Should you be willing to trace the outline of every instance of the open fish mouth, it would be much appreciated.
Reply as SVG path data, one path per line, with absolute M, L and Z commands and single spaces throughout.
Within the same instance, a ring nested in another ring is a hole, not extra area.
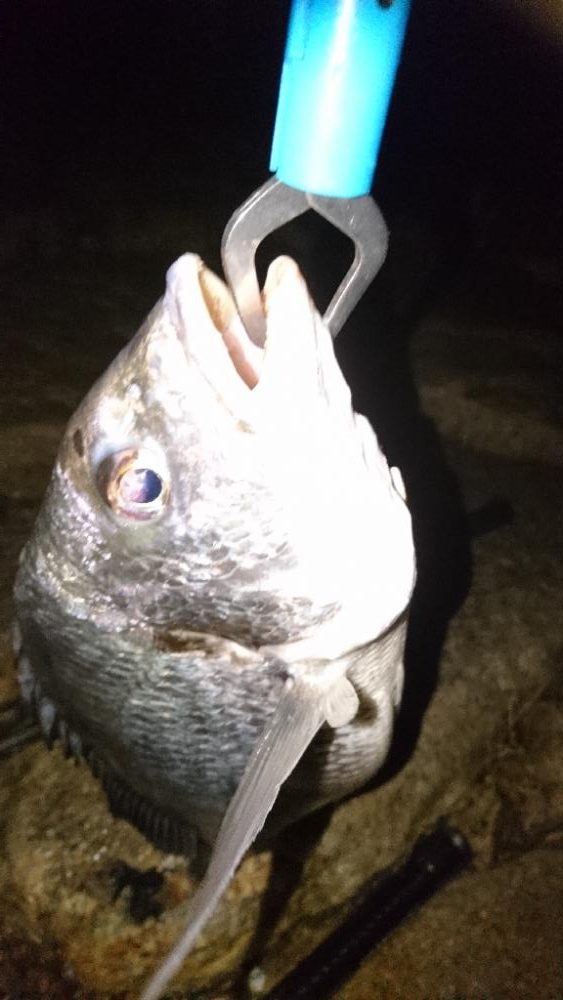
M 205 265 L 197 254 L 184 254 L 167 271 L 167 287 L 164 303 L 177 329 L 184 332 L 183 340 L 190 358 L 197 359 L 207 350 L 216 352 L 208 358 L 217 362 L 219 357 L 219 333 L 234 370 L 248 388 L 253 389 L 259 381 L 267 351 L 273 336 L 277 336 L 277 327 L 280 321 L 286 327 L 284 335 L 284 353 L 291 352 L 291 330 L 287 327 L 293 319 L 292 327 L 299 325 L 299 346 L 302 352 L 304 345 L 303 316 L 309 314 L 312 328 L 314 324 L 314 309 L 305 283 L 297 264 L 288 256 L 280 256 L 270 265 L 262 294 L 262 301 L 267 326 L 264 346 L 260 347 L 251 340 L 238 314 L 232 293 L 225 283 Z
M 270 264 L 262 293 L 262 300 L 266 323 L 265 344 L 260 348 L 251 340 L 238 314 L 231 292 L 222 280 L 203 264 L 198 255 L 186 254 L 169 267 L 163 305 L 185 351 L 188 365 L 193 365 L 209 380 L 223 400 L 242 416 L 246 413 L 250 419 L 271 421 L 276 406 L 287 428 L 291 426 L 291 411 L 306 419 L 319 411 L 317 404 L 322 401 L 322 410 L 350 402 L 349 393 L 334 358 L 331 339 L 312 303 L 306 284 L 296 263 L 289 257 L 281 256 Z
M 168 274 L 169 286 L 173 294 L 173 310 L 177 309 L 178 293 L 177 283 L 193 282 L 195 273 L 201 294 L 200 301 L 202 308 L 198 323 L 206 325 L 205 310 L 213 326 L 220 334 L 235 371 L 249 389 L 253 389 L 259 380 L 265 353 L 264 348 L 256 345 L 250 338 L 238 314 L 231 292 L 223 281 L 203 264 L 199 258 L 188 258 L 184 257 L 170 268 Z M 197 321 L 192 313 L 190 324 Z M 193 289 L 196 293 L 194 297 L 198 301 L 197 289 Z M 188 292 L 189 301 L 194 302 Z

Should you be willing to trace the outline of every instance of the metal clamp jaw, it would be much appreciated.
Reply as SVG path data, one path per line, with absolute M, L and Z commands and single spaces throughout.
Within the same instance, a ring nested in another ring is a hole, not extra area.
M 274 177 L 253 193 L 249 199 L 233 214 L 224 231 L 221 250 L 224 272 L 232 291 L 241 318 L 252 341 L 262 347 L 265 340 L 265 321 L 255 265 L 255 254 L 260 242 L 268 235 L 287 222 L 312 209 L 329 221 L 354 241 L 355 253 L 353 263 L 334 295 L 324 315 L 324 319 L 334 338 L 338 333 L 380 268 L 385 258 L 388 244 L 388 231 L 380 211 L 370 195 L 346 199 L 315 195 L 290 187 Z

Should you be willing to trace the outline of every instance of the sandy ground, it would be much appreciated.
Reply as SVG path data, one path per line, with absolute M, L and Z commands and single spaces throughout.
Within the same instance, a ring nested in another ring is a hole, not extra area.
M 411 262 L 408 231 L 392 277 L 378 279 L 401 304 L 391 333 L 376 291 L 358 310 L 357 326 L 343 336 L 343 362 L 361 407 L 373 418 L 391 455 L 403 468 L 412 506 L 421 568 L 408 645 L 406 693 L 390 761 L 377 785 L 285 837 L 274 859 L 268 852 L 248 857 L 179 979 L 187 998 L 244 995 L 247 969 L 254 966 L 255 996 L 265 991 L 340 922 L 356 892 L 376 873 L 407 853 L 419 834 L 444 815 L 464 832 L 474 849 L 474 864 L 383 943 L 339 993 L 340 1000 L 562 998 L 563 810 L 561 627 L 561 519 L 563 448 L 560 383 L 563 346 L 554 304 L 562 282 L 552 262 L 512 257 L 500 266 L 493 248 L 467 259 L 424 307 L 400 292 L 427 280 Z M 126 823 L 111 818 L 98 784 L 86 769 L 35 743 L 0 764 L 0 998 L 133 998 L 182 925 L 179 905 L 194 888 L 182 859 L 160 854 Z M 115 212 L 101 228 L 86 218 L 11 221 L 12 246 L 3 263 L 3 349 L 0 408 L 1 629 L 0 702 L 15 691 L 8 636 L 16 558 L 33 521 L 65 422 L 86 389 L 139 323 L 161 289 L 165 265 L 186 248 L 207 252 L 225 216 L 181 219 L 164 209 L 144 214 Z M 118 883 L 124 864 L 151 875 Z M 261 898 L 269 903 L 257 933 Z

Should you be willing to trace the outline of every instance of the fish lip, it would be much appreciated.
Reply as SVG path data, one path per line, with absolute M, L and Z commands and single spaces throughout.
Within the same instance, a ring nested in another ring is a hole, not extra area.
M 298 366 L 303 362 L 308 380 L 302 387 L 307 396 L 319 389 L 318 376 L 326 361 L 317 339 L 316 326 L 319 318 L 298 265 L 289 256 L 280 256 L 270 263 L 262 294 L 265 321 L 265 338 L 263 347 L 257 346 L 249 336 L 238 313 L 233 295 L 227 285 L 196 254 L 184 254 L 167 271 L 164 304 L 183 347 L 188 363 L 194 363 L 232 409 L 244 412 L 245 403 L 255 408 L 259 402 L 247 403 L 251 392 L 260 397 L 269 396 L 275 384 L 294 385 Z
M 187 356 L 188 363 L 195 362 L 210 379 L 210 374 L 224 392 L 229 380 L 248 391 L 258 384 L 265 350 L 252 343 L 238 314 L 232 293 L 225 283 L 194 254 L 184 254 L 168 269 L 166 281 L 165 305 Z

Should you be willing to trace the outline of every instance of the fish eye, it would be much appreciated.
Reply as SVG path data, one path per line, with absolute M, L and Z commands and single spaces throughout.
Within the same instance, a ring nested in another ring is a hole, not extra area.
M 127 449 L 110 456 L 100 464 L 97 476 L 98 487 L 106 503 L 115 513 L 134 520 L 148 520 L 158 515 L 165 506 L 169 491 L 167 473 L 158 457 L 144 450 Z

